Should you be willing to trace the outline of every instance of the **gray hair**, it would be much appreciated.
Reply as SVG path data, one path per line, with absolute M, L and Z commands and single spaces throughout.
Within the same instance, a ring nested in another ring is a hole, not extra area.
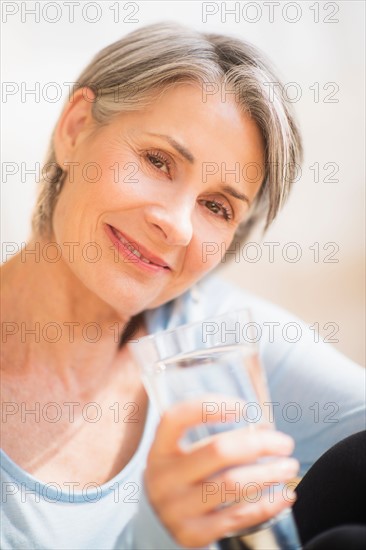
M 271 64 L 257 48 L 243 40 L 219 34 L 199 32 L 172 22 L 163 22 L 142 27 L 100 51 L 77 79 L 74 89 L 89 88 L 97 95 L 92 107 L 92 113 L 97 127 L 106 124 L 122 112 L 142 109 L 151 103 L 158 92 L 178 83 L 195 83 L 207 87 L 219 84 L 227 90 L 235 90 L 238 106 L 250 115 L 260 128 L 265 144 L 265 173 L 261 175 L 262 184 L 245 220 L 238 229 L 234 241 L 245 242 L 253 228 L 263 221 L 265 232 L 287 198 L 302 160 L 302 148 L 300 135 L 292 113 L 284 98 L 283 86 L 272 70 Z M 50 236 L 52 232 L 52 218 L 55 205 L 67 173 L 56 162 L 52 136 L 46 159 L 35 208 L 32 219 L 32 229 L 35 235 Z M 67 101 L 72 99 L 72 91 Z

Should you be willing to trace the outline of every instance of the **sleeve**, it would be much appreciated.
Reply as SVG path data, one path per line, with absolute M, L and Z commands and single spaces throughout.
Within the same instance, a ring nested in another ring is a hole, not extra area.
M 297 327 L 301 327 L 301 340 L 287 349 L 277 364 L 273 365 L 268 374 L 270 392 L 276 426 L 280 430 L 292 436 L 296 443 L 294 455 L 301 463 L 300 475 L 304 475 L 309 468 L 322 454 L 336 443 L 349 435 L 365 429 L 365 369 L 356 364 L 327 343 L 314 341 L 314 333 L 307 327 L 299 323 Z M 264 357 L 271 353 L 269 348 L 264 353 Z

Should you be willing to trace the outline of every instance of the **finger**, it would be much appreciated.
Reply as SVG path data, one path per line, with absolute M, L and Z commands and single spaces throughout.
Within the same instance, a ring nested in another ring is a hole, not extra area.
M 230 536 L 243 529 L 249 528 L 264 522 L 277 515 L 287 508 L 291 507 L 296 498 L 295 494 L 289 492 L 285 498 L 281 492 L 274 494 L 273 499 L 269 499 L 265 494 L 258 502 L 235 504 L 222 509 L 199 517 L 194 519 L 187 519 L 185 522 L 175 523 L 164 522 L 178 543 L 183 546 L 192 547 L 197 547 L 206 546 L 226 536 Z
M 281 484 L 291 480 L 296 476 L 300 465 L 295 458 L 277 460 L 265 464 L 229 469 L 211 478 L 198 483 L 171 501 L 167 507 L 171 516 L 184 517 L 196 517 L 213 511 L 217 508 L 226 505 L 246 501 L 250 503 L 257 500 L 265 492 L 269 493 L 269 498 L 273 497 L 273 492 L 278 489 Z
M 210 436 L 203 440 L 189 450 L 174 458 L 174 462 L 165 462 L 163 473 L 165 487 L 176 485 L 178 470 L 179 472 L 179 481 L 181 485 L 197 483 L 214 475 L 221 470 L 232 467 L 253 463 L 265 456 L 287 456 L 292 453 L 294 446 L 293 439 L 281 432 L 270 430 L 261 430 L 246 428 L 242 428 Z

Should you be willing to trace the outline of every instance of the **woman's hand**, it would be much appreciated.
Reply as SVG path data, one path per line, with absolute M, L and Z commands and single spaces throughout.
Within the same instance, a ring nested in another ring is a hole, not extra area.
M 176 404 L 163 414 L 148 456 L 145 474 L 145 487 L 150 501 L 161 521 L 179 545 L 190 547 L 205 546 L 235 531 L 261 523 L 276 515 L 293 504 L 295 497 L 291 491 L 268 491 L 270 485 L 288 481 L 296 476 L 299 465 L 295 459 L 286 457 L 294 450 L 293 440 L 285 434 L 266 428 L 260 429 L 242 428 L 207 437 L 185 450 L 178 444 L 186 430 L 202 422 L 203 403 L 208 401 L 201 398 Z M 210 415 L 210 421 L 221 422 L 221 409 Z M 221 397 L 219 402 L 227 405 L 226 410 L 230 410 L 230 401 Z M 259 464 L 255 462 L 264 457 L 271 457 Z

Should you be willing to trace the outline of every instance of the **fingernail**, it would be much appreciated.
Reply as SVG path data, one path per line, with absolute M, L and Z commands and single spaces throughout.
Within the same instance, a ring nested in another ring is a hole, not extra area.
M 278 467 L 283 473 L 288 475 L 293 476 L 298 472 L 299 468 L 299 464 L 297 460 L 293 458 L 288 458 L 290 459 L 286 459 L 279 461 L 278 466 Z
M 279 434 L 276 441 L 278 448 L 280 452 L 287 453 L 292 452 L 292 451 L 294 447 L 294 442 L 292 438 L 284 434 Z

